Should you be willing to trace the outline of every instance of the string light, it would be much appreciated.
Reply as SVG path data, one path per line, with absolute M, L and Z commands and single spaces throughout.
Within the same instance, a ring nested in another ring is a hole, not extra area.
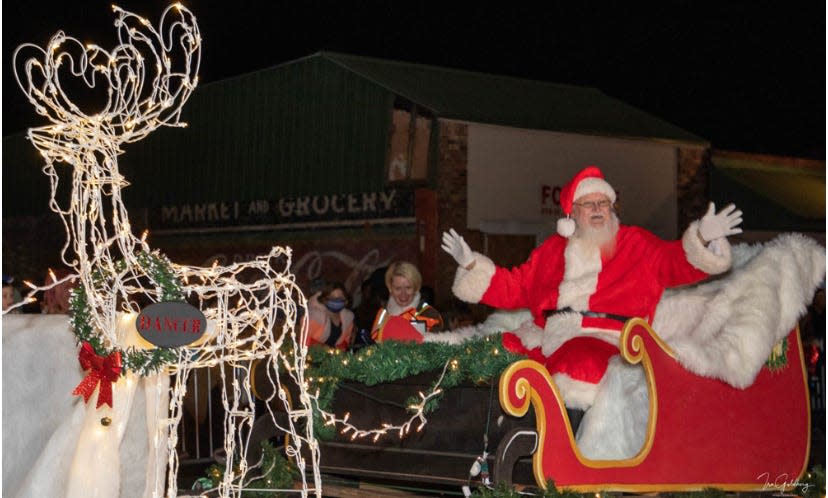
M 419 402 L 411 404 L 407 408 L 412 414 L 408 419 L 399 424 L 382 423 L 380 428 L 361 429 L 349 422 L 350 412 L 346 412 L 341 419 L 334 414 L 321 408 L 319 404 L 319 389 L 313 397 L 316 408 L 323 420 L 325 426 L 341 426 L 340 434 L 345 435 L 350 432 L 350 440 L 369 438 L 375 443 L 384 435 L 395 433 L 402 439 L 408 434 L 413 424 L 418 421 L 416 431 L 420 432 L 428 422 L 425 415 L 426 407 L 429 401 L 441 395 L 443 391 L 440 386 L 450 365 L 458 360 L 449 360 L 444 366 L 440 376 L 428 393 L 418 392 Z M 339 354 L 331 351 L 330 354 Z
M 118 320 L 126 313 L 138 313 L 137 302 L 159 302 L 163 291 L 136 255 L 151 252 L 145 231 L 139 239 L 132 233 L 127 210 L 121 198 L 121 188 L 129 184 L 118 170 L 118 159 L 125 144 L 137 142 L 161 126 L 180 127 L 181 109 L 198 83 L 201 37 L 193 14 L 185 7 L 177 3 L 164 10 L 157 30 L 145 19 L 113 5 L 119 44 L 110 52 L 59 32 L 50 40 L 46 50 L 30 43 L 19 46 L 13 56 L 16 81 L 35 111 L 49 119 L 52 124 L 28 130 L 27 137 L 45 160 L 44 172 L 50 180 L 50 208 L 59 215 L 68 238 L 60 257 L 75 273 L 59 280 L 50 272 L 51 281 L 42 287 L 27 283 L 32 295 L 72 280 L 82 286 L 88 305 L 89 323 L 105 349 L 126 349 L 118 332 Z M 292 254 L 289 248 L 274 247 L 268 254 L 247 262 L 221 266 L 217 260 L 208 268 L 172 264 L 170 268 L 184 295 L 198 306 L 214 329 L 211 338 L 198 345 L 174 349 L 175 359 L 164 373 L 176 375 L 168 388 L 169 404 L 156 409 L 153 456 L 160 445 L 166 445 L 167 477 L 156 476 L 156 489 L 167 487 L 164 496 L 176 497 L 178 486 L 177 428 L 182 418 L 187 379 L 194 369 L 232 363 L 232 379 L 225 368 L 219 369 L 225 419 L 224 452 L 228 455 L 225 472 L 217 490 L 221 497 L 239 497 L 248 472 L 255 467 L 247 463 L 249 428 L 255 414 L 243 405 L 253 399 L 250 378 L 253 361 L 263 363 L 269 375 L 260 376 L 281 394 L 283 385 L 293 384 L 300 390 L 293 406 L 286 395 L 278 396 L 288 417 L 286 422 L 276 419 L 269 399 L 265 405 L 273 426 L 291 436 L 285 451 L 300 469 L 301 495 L 320 494 L 319 446 L 313 435 L 312 402 L 304 380 L 306 317 L 299 316 L 307 301 L 290 273 Z M 74 85 L 61 83 L 61 77 L 80 80 L 92 89 L 106 88 L 105 105 L 87 114 L 63 90 Z M 74 169 L 72 194 L 67 207 L 59 205 L 57 168 L 68 165 Z M 57 71 L 63 59 L 72 65 L 72 71 Z M 106 437 L 100 426 L 94 429 L 94 437 Z

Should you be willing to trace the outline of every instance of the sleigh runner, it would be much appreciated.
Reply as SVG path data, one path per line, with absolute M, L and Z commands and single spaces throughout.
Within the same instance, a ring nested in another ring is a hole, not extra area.
M 623 327 L 620 352 L 626 361 L 641 365 L 645 371 L 650 403 L 646 441 L 638 454 L 627 460 L 591 460 L 583 457 L 577 447 L 561 396 L 554 382 L 543 366 L 533 360 L 522 360 L 511 365 L 501 376 L 499 392 L 504 413 L 523 418 L 531 406 L 535 412 L 536 448 L 532 457 L 533 474 L 538 485 L 545 487 L 547 480 L 553 480 L 556 486 L 581 491 L 687 491 L 713 487 L 732 491 L 747 490 L 789 489 L 805 472 L 810 446 L 810 421 L 809 398 L 801 341 L 796 328 L 785 339 L 784 356 L 775 362 L 776 368 L 763 367 L 753 384 L 744 389 L 735 388 L 719 380 L 696 375 L 683 367 L 670 349 L 644 320 L 632 319 Z M 511 469 L 501 467 L 515 461 L 508 444 L 519 448 L 517 437 L 499 448 L 494 476 L 509 479 Z

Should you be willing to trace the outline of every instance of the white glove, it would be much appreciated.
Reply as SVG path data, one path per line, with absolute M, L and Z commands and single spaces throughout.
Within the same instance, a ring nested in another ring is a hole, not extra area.
M 735 204 L 730 204 L 720 211 L 719 213 L 715 214 L 715 204 L 711 201 L 707 212 L 701 219 L 699 225 L 699 234 L 705 243 L 735 234 L 742 233 L 742 229 L 737 227 L 742 223 L 742 210 L 736 210 Z
M 452 229 L 448 232 L 443 232 L 441 248 L 455 259 L 459 266 L 466 268 L 472 264 L 475 260 L 473 253 L 463 238 Z

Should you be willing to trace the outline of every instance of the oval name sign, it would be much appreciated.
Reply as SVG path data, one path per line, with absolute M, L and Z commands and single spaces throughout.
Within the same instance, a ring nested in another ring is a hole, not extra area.
M 185 302 L 161 302 L 150 305 L 143 309 L 136 319 L 135 326 L 141 336 L 150 343 L 160 347 L 179 347 L 195 342 L 204 334 L 207 328 L 207 322 L 203 313 L 197 308 Z

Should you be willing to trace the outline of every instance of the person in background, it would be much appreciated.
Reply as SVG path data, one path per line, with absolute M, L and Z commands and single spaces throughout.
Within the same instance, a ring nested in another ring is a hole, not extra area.
M 346 307 L 348 303 L 348 297 L 342 283 L 338 282 L 324 284 L 321 290 L 313 295 L 308 302 L 309 333 L 307 339 L 307 346 L 323 344 L 333 348 L 346 350 L 353 341 L 354 325 L 354 314 Z
M 391 264 L 385 274 L 385 282 L 389 292 L 389 297 L 386 306 L 378 310 L 372 329 L 372 339 L 377 342 L 390 339 L 406 341 L 423 342 L 422 334 L 429 332 L 438 332 L 444 330 L 444 321 L 440 313 L 422 298 L 420 292 L 422 281 L 422 277 L 418 269 L 413 264 L 403 261 L 398 261 Z
M 2 280 L 2 310 L 5 311 L 11 306 L 20 301 L 22 298 L 18 290 L 13 286 L 13 278 L 3 275 Z M 20 308 L 10 311 L 10 313 L 21 313 Z
M 41 305 L 41 312 L 45 314 L 69 314 L 71 292 L 77 284 L 76 281 L 67 280 L 45 291 Z M 59 268 L 55 270 L 48 272 L 45 278 L 45 285 L 50 285 L 66 277 L 72 273 L 67 269 L 63 268 Z
M 354 308 L 356 329 L 359 331 L 367 331 L 367 336 L 370 340 L 370 331 L 378 310 L 386 305 L 388 298 L 388 290 L 384 282 L 384 277 L 387 270 L 387 266 L 383 266 L 375 269 L 361 284 L 361 300 L 359 305 Z

